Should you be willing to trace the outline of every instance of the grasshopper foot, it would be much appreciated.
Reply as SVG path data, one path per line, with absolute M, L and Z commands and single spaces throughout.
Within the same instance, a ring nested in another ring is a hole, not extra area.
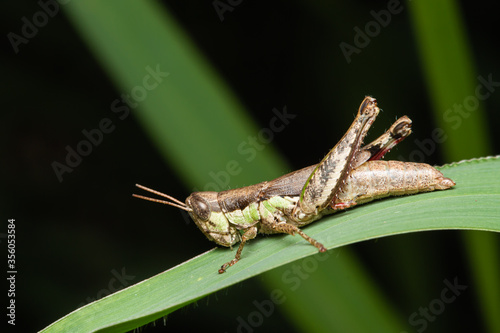
M 235 258 L 229 262 L 228 262 L 221 266 L 221 267 L 218 271 L 219 274 L 221 274 L 225 273 L 228 267 L 232 266 L 237 262 L 240 260 Z

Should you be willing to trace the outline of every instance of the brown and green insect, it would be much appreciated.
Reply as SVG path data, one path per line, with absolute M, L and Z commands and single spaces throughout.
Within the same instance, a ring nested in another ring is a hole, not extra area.
M 258 233 L 272 234 L 277 233 L 298 234 L 322 252 L 327 250 L 321 243 L 305 234 L 300 228 L 336 211 L 386 196 L 410 194 L 421 192 L 448 189 L 456 184 L 429 164 L 379 160 L 398 143 L 411 133 L 411 120 L 405 116 L 400 118 L 380 137 L 368 145 L 361 147 L 364 138 L 379 112 L 376 99 L 366 96 L 359 109 L 356 118 L 340 141 L 319 163 L 285 175 L 273 180 L 246 187 L 218 192 L 209 191 L 192 193 L 184 203 L 170 196 L 143 186 L 136 185 L 140 188 L 171 200 L 165 201 L 133 194 L 136 197 L 173 206 L 187 211 L 198 227 L 209 239 L 220 245 L 228 247 L 240 242 L 235 258 L 221 266 L 218 273 L 224 273 L 228 267 L 240 260 L 243 247 L 248 240 L 255 238 Z

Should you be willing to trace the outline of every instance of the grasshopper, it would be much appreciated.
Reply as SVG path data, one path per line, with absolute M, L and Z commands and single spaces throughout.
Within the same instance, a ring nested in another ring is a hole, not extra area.
M 137 184 L 137 187 L 168 199 L 167 201 L 134 194 L 135 197 L 169 205 L 187 211 L 198 227 L 208 239 L 220 245 L 228 247 L 240 242 L 234 259 L 222 265 L 218 273 L 224 273 L 226 269 L 240 260 L 244 245 L 260 233 L 268 234 L 283 233 L 293 235 L 298 234 L 321 252 L 327 250 L 321 243 L 305 234 L 300 228 L 336 211 L 390 195 L 400 195 L 421 192 L 448 189 L 456 184 L 429 164 L 392 161 L 379 161 L 383 156 L 411 133 L 411 120 L 405 116 L 398 119 L 384 134 L 368 145 L 361 147 L 364 138 L 379 112 L 376 99 L 368 96 L 361 103 L 356 117 L 348 130 L 334 148 L 317 164 L 290 173 L 273 180 L 241 188 L 217 192 L 212 191 L 196 192 L 189 195 L 185 203 L 168 195 Z

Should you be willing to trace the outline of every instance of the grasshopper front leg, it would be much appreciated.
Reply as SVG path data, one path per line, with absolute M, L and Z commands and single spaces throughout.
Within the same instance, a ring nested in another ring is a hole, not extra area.
M 218 272 L 221 274 L 225 272 L 228 267 L 232 266 L 237 262 L 240 260 L 242 251 L 244 246 L 248 240 L 255 238 L 257 235 L 258 229 L 255 227 L 250 227 L 245 231 L 241 237 L 241 241 L 235 256 L 235 258 L 228 262 L 222 265 Z
M 314 219 L 329 205 L 348 174 L 349 170 L 352 169 L 352 163 L 368 130 L 374 121 L 380 110 L 377 105 L 376 99 L 371 97 L 365 97 L 358 111 L 356 118 L 344 136 L 316 167 L 307 180 L 303 188 L 298 202 L 293 213 L 293 217 L 297 222 L 302 222 Z

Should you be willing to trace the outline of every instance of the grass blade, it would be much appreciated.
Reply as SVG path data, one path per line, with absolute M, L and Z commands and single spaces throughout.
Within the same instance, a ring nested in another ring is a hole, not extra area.
M 63 331 L 82 332 L 91 331 L 118 332 L 136 328 L 216 291 L 269 270 L 299 259 L 316 254 L 316 249 L 304 242 L 300 237 L 282 236 L 259 237 L 245 248 L 242 260 L 221 276 L 216 272 L 221 264 L 233 258 L 234 251 L 219 248 L 212 250 L 167 271 L 81 308 L 73 312 L 46 328 L 42 332 L 58 332 Z M 500 232 L 500 156 L 447 165 L 442 168 L 443 173 L 456 181 L 457 185 L 453 190 L 442 191 L 397 198 L 386 199 L 327 217 L 304 229 L 309 235 L 321 241 L 329 249 L 365 240 L 404 233 L 421 231 L 459 229 L 479 230 Z M 414 211 L 420 212 L 417 219 Z

